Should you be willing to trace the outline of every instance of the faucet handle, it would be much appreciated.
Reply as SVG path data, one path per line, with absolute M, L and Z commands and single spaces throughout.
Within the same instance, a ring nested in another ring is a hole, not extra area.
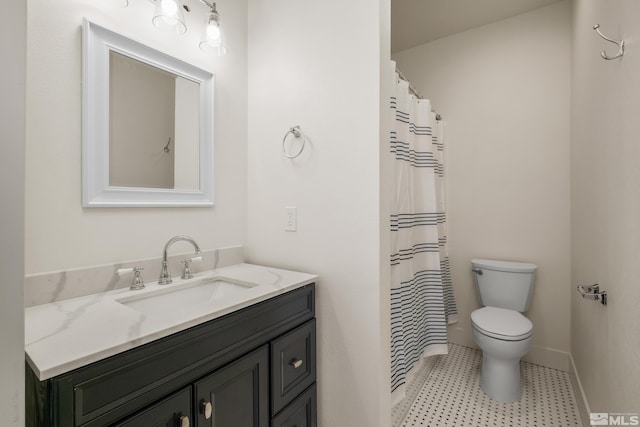
M 189 279 L 193 278 L 193 275 L 191 271 L 190 266 L 191 262 L 199 262 L 203 260 L 202 256 L 197 256 L 195 257 L 185 258 L 182 262 L 184 266 L 183 272 L 181 276 L 182 279 Z
M 135 266 L 133 269 L 134 277 L 132 283 L 130 287 L 130 290 L 140 290 L 145 288 L 145 286 L 143 280 L 141 276 L 141 271 L 145 269 L 143 267 Z
M 137 290 L 144 289 L 145 287 L 143 280 L 141 276 L 141 271 L 145 268 L 136 266 L 132 268 L 124 268 L 116 270 L 116 274 L 120 276 L 127 275 L 125 274 L 133 273 L 134 275 L 132 282 L 130 286 L 130 290 Z
M 117 269 L 115 273 L 119 276 L 122 276 L 126 274 L 132 273 L 135 270 L 132 268 L 120 268 L 122 269 Z

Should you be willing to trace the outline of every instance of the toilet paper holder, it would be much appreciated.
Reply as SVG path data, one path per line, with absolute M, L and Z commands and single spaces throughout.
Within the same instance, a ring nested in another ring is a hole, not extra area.
M 577 288 L 578 292 L 582 295 L 583 298 L 592 299 L 596 301 L 600 301 L 603 305 L 607 305 L 607 291 L 600 291 L 599 284 L 595 284 L 593 285 L 578 285 Z

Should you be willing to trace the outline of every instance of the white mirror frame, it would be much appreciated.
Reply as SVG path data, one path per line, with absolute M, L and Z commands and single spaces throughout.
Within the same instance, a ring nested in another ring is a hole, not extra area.
M 82 148 L 82 207 L 208 207 L 214 205 L 213 156 L 214 78 L 213 74 L 144 45 L 84 19 L 83 26 L 82 65 L 83 69 Z M 200 89 L 199 146 L 199 189 L 193 190 L 109 186 L 109 53 L 113 51 L 164 70 L 199 84 Z

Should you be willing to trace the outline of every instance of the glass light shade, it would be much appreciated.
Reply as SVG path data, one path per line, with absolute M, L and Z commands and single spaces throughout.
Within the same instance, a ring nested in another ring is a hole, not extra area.
M 184 34 L 187 28 L 185 23 L 182 4 L 180 0 L 153 0 L 156 5 L 155 12 L 152 21 L 156 28 L 166 31 L 175 33 L 179 35 Z
M 201 50 L 207 53 L 217 54 L 219 56 L 226 54 L 227 50 L 224 43 L 224 36 L 222 27 L 220 21 L 220 15 L 215 11 L 213 11 L 208 14 L 206 22 L 206 26 L 199 45 Z

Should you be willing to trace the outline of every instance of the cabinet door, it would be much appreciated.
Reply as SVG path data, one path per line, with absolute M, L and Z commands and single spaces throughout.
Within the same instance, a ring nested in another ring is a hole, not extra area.
M 269 359 L 268 346 L 266 345 L 258 349 L 216 371 L 212 374 L 195 383 L 196 427 L 267 427 L 269 422 Z
M 272 427 L 317 427 L 316 388 L 315 383 L 304 392 L 278 414 L 272 421 Z
M 164 399 L 135 415 L 113 425 L 113 427 L 190 427 L 193 417 L 191 416 L 192 400 L 192 391 L 190 386 Z

